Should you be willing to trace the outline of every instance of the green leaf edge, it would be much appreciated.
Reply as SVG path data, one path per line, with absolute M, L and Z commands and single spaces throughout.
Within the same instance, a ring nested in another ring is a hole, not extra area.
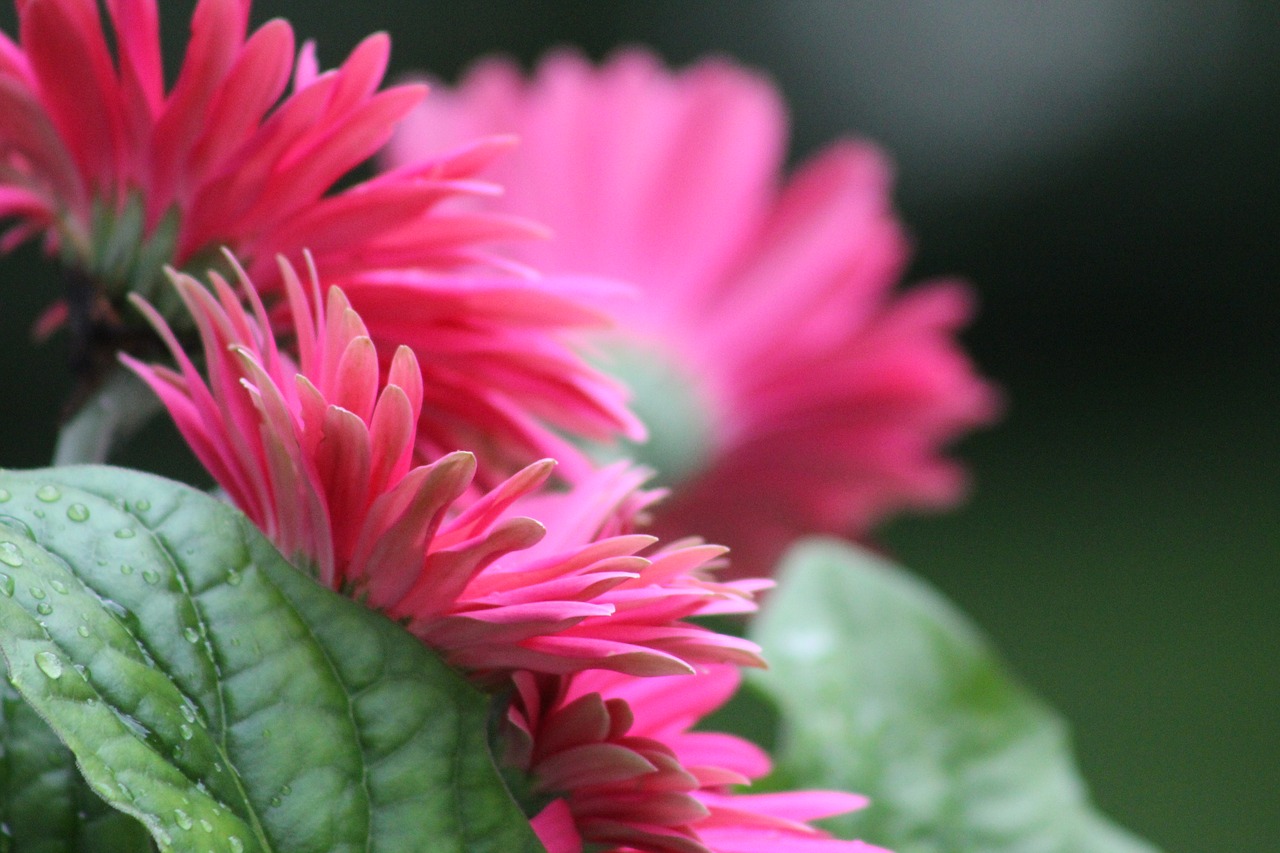
M 903 853 L 1025 853 L 1157 853 L 1157 848 L 1114 824 L 1092 806 L 1072 754 L 1067 726 L 1060 716 L 1010 674 L 998 652 L 971 620 L 929 584 L 887 560 L 841 540 L 817 536 L 798 542 L 785 556 L 776 575 L 778 585 L 747 634 L 762 647 L 771 669 L 748 673 L 748 683 L 770 698 L 780 716 L 774 774 L 762 785 L 770 790 L 819 787 L 852 790 L 872 796 L 872 806 L 865 812 L 830 821 L 828 826 L 844 838 L 860 837 Z M 850 755 L 830 733 L 867 725 L 853 721 L 865 710 L 866 698 L 852 695 L 857 689 L 830 684 L 852 673 L 840 671 L 839 660 L 857 654 L 856 648 L 822 649 L 828 642 L 820 633 L 848 595 L 857 595 L 865 589 L 892 596 L 915 619 L 925 619 L 952 649 L 942 649 L 916 625 L 897 624 L 895 628 L 916 634 L 909 640 L 953 656 L 946 666 L 959 669 L 969 691 L 963 713 L 945 714 L 948 725 L 978 725 L 991 722 L 989 711 L 1004 709 L 995 718 L 997 724 L 1016 731 L 1020 747 L 1047 750 L 1053 755 L 1057 804 L 1062 813 L 1061 830 L 1048 846 L 1042 838 L 1005 846 L 957 844 L 957 838 L 882 831 L 889 826 L 907 830 L 915 816 L 880 815 L 872 824 L 865 819 L 877 809 L 877 797 L 891 800 L 862 774 L 865 756 Z

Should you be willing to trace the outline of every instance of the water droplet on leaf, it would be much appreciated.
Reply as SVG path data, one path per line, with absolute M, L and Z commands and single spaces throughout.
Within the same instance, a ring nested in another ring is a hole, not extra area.
M 0 541 L 0 562 L 11 567 L 19 567 L 23 565 L 25 561 L 22 552 L 15 543 L 7 541 Z
M 194 644 L 199 642 L 200 636 L 199 631 L 193 627 L 186 627 L 183 632 L 184 638 L 190 643 Z
M 175 819 L 178 826 L 184 830 L 189 830 L 193 827 L 194 823 L 190 816 L 186 812 L 181 809 L 175 809 Z
M 58 593 L 64 595 L 68 594 L 68 588 L 64 583 L 56 579 L 52 579 L 50 582 L 50 586 Z
M 36 607 L 38 614 L 47 616 L 51 614 L 53 610 L 52 606 L 46 602 L 42 602 Z
M 63 669 L 63 665 L 61 659 L 55 654 L 51 652 L 43 651 L 38 653 L 33 657 L 38 668 L 50 679 L 58 679 L 62 675 Z
M 90 514 L 88 509 L 84 504 L 78 503 L 72 503 L 67 510 L 67 518 L 74 522 L 83 522 L 88 520 Z
M 50 484 L 46 484 L 38 488 L 35 494 L 40 501 L 47 503 L 55 502 L 61 498 L 61 492 L 57 487 Z
M 38 601 L 45 599 L 46 595 L 45 591 L 40 587 L 33 586 L 29 590 L 31 597 Z
M 134 569 L 131 565 L 127 564 L 122 564 L 120 568 L 121 574 L 125 575 L 129 575 L 133 573 Z
M 152 585 L 156 584 L 160 578 L 159 572 L 149 569 L 143 571 L 142 575 L 145 582 Z
M 136 531 L 131 528 L 121 528 L 115 531 L 114 536 L 119 539 L 128 539 L 132 538 L 136 535 Z
M 15 589 L 14 579 L 10 576 L 0 572 L 0 593 L 2 593 L 7 597 L 12 597 Z
M 87 638 L 90 636 L 90 632 L 87 626 L 83 625 L 77 626 L 77 633 L 83 638 Z

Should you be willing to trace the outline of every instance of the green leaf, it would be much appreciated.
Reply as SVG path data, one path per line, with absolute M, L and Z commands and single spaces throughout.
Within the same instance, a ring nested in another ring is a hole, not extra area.
M 872 806 L 833 822 L 834 831 L 907 853 L 1153 853 L 1154 848 L 1116 828 L 1093 810 L 1070 753 L 1068 734 L 1061 719 L 1009 676 L 994 651 L 970 622 L 931 588 L 881 559 L 839 541 L 809 540 L 789 553 L 779 574 L 779 584 L 751 632 L 772 666 L 751 681 L 773 697 L 782 713 L 776 785 L 845 789 L 869 795 Z
M 7 853 L 145 853 L 153 849 L 148 835 L 139 822 L 109 807 L 89 790 L 76 768 L 74 758 L 50 728 L 7 682 L 0 681 L 0 851 Z
M 512 801 L 487 751 L 488 701 L 410 635 L 385 618 L 322 588 L 290 566 L 240 513 L 195 490 L 138 472 L 93 467 L 0 473 L 0 644 L 13 684 L 71 750 L 91 788 L 112 806 L 142 821 L 162 850 L 244 853 L 251 851 L 422 851 L 539 850 L 527 820 Z

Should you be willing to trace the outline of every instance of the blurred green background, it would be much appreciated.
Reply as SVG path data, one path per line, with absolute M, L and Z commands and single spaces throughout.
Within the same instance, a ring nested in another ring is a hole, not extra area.
M 507 2 L 330 4 L 259 0 L 254 21 L 282 14 L 319 43 L 322 65 L 335 65 L 364 34 L 382 28 L 394 34 L 394 70 L 428 68 L 449 80 L 479 54 L 501 50 L 530 62 L 553 44 L 575 44 L 597 58 L 619 44 L 648 43 L 677 65 L 717 51 L 769 72 L 793 107 L 795 159 L 848 132 L 879 140 L 899 163 L 900 208 L 918 243 L 913 278 L 955 273 L 970 279 L 981 293 L 983 313 L 966 338 L 976 359 L 1006 390 L 1011 408 L 1002 423 L 958 448 L 976 474 L 972 501 L 948 517 L 900 519 L 884 532 L 885 547 L 946 592 L 982 624 L 1022 676 L 1072 720 L 1081 762 L 1102 810 L 1168 850 L 1272 853 L 1280 836 L 1280 588 L 1276 512 L 1280 497 L 1278 230 L 1280 226 L 1280 14 L 1271 2 L 1096 0 L 1035 4 L 1011 0 L 871 2 Z M 57 339 L 33 368 L 25 331 L 58 286 L 51 270 L 29 246 L 4 265 L 7 282 L 0 291 L 1 465 L 44 465 L 53 444 L 51 424 L 68 386 Z M 163 470 L 183 469 L 170 438 L 159 428 L 123 460 Z M 165 2 L 167 34 L 178 44 L 192 4 Z M 13 10 L 5 8 L 0 23 L 12 34 Z

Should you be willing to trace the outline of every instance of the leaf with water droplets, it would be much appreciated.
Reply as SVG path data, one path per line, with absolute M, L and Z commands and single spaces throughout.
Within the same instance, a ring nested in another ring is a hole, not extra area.
M 487 751 L 488 701 L 399 626 L 319 586 L 291 567 L 241 514 L 202 493 L 147 475 L 105 467 L 0 473 L 10 497 L 0 522 L 0 542 L 9 542 L 14 593 L 0 598 L 0 646 L 14 684 L 74 754 L 94 793 L 144 825 L 162 850 L 227 852 L 420 851 L 423 839 L 432 838 L 433 849 L 512 851 L 539 850 L 527 820 L 512 801 Z M 53 511 L 61 505 L 85 507 L 81 512 Z
M 132 818 L 107 806 L 87 785 L 76 768 L 74 757 L 37 713 L 6 681 L 0 678 L 0 825 L 8 834 L 0 833 L 0 850 L 22 853 L 41 850 L 50 853 L 148 853 L 152 848 L 146 829 Z

